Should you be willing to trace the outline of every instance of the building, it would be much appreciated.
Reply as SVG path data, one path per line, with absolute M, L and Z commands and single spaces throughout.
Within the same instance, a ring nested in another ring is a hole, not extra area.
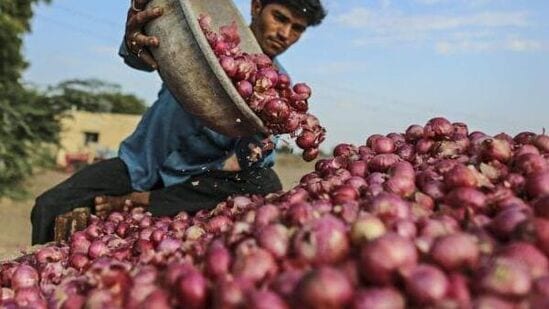
M 71 168 L 74 163 L 91 163 L 97 160 L 109 158 L 116 156 L 120 142 L 133 132 L 142 116 L 140 115 L 119 114 L 105 113 L 96 113 L 72 110 L 68 117 L 64 117 L 61 122 L 62 130 L 60 137 L 60 148 L 56 157 L 56 161 L 59 166 Z

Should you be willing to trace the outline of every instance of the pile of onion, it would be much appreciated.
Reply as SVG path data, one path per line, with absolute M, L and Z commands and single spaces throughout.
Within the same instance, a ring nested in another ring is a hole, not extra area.
M 548 135 L 524 132 L 513 137 L 503 133 L 492 136 L 479 131 L 469 132 L 467 125 L 438 117 L 430 120 L 424 125 L 411 125 L 402 133 L 376 134 L 368 137 L 363 145 L 340 144 L 333 150 L 333 157 L 317 161 L 314 170 L 303 176 L 299 184 L 290 190 L 267 196 L 233 196 L 212 209 L 190 214 L 183 212 L 174 217 L 154 217 L 138 207 L 126 213 L 113 212 L 106 218 L 92 217 L 87 229 L 75 233 L 67 243 L 50 244 L 20 258 L 0 264 L 0 299 L 4 307 L 61 308 L 129 307 L 253 308 L 549 308 L 549 140 Z
M 292 85 L 289 76 L 278 69 L 269 57 L 264 54 L 247 54 L 239 48 L 240 39 L 235 21 L 229 25 L 220 27 L 219 32 L 213 31 L 210 17 L 202 14 L 199 18 L 199 24 L 221 66 L 236 88 L 238 92 L 248 105 L 260 118 L 269 131 L 273 134 L 289 134 L 296 139 L 296 144 L 304 150 L 302 157 L 307 161 L 312 161 L 318 156 L 320 143 L 325 140 L 325 130 L 314 115 L 308 113 L 309 100 L 312 94 L 311 88 L 306 83 L 296 83 Z M 262 149 L 271 148 L 267 139 Z

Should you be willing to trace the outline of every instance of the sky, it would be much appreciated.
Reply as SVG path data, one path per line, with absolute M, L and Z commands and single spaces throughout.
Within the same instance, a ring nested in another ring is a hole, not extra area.
M 322 148 L 328 149 L 340 143 L 364 144 L 369 135 L 404 131 L 411 124 L 424 124 L 432 117 L 441 116 L 453 121 L 466 122 L 471 131 L 478 130 L 494 136 L 502 131 L 512 135 L 522 131 L 542 132 L 544 128 L 549 129 L 549 17 L 549 0 L 344 0 L 323 0 L 329 14 L 320 26 L 307 29 L 301 40 L 278 59 L 296 82 L 306 82 L 314 91 L 309 103 L 310 112 L 316 115 L 327 130 L 327 139 Z M 116 54 L 123 35 L 125 20 L 129 1 L 97 0 L 91 1 L 53 0 L 50 5 L 36 5 L 32 32 L 24 39 L 24 54 L 30 65 L 24 75 L 24 81 L 42 88 L 67 79 L 97 78 L 122 85 L 123 92 L 134 93 L 151 105 L 156 98 L 161 82 L 157 74 L 131 70 Z M 249 20 L 249 0 L 235 0 L 244 17 Z

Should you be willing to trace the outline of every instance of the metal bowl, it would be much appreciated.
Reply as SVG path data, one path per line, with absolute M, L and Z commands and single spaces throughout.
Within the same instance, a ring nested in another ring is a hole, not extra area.
M 262 52 L 253 34 L 235 6 L 231 0 L 152 0 L 148 6 L 162 7 L 164 11 L 163 15 L 149 23 L 145 30 L 147 34 L 157 36 L 160 41 L 159 47 L 151 50 L 159 67 L 158 71 L 162 79 L 179 103 L 189 112 L 195 115 L 209 128 L 224 135 L 232 137 L 245 136 L 268 132 L 261 120 L 248 106 L 239 94 L 229 78 L 223 70 L 207 41 L 198 23 L 199 14 L 211 15 L 213 30 L 236 21 L 241 39 L 241 50 L 250 54 Z

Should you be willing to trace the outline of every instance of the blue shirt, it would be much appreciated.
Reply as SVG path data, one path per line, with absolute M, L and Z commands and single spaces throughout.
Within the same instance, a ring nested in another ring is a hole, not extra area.
M 165 187 L 184 182 L 194 175 L 203 173 L 209 170 L 222 169 L 225 159 L 236 153 L 241 169 L 263 167 L 269 167 L 274 165 L 275 152 L 273 151 L 263 156 L 260 160 L 253 162 L 248 159 L 250 152 L 249 143 L 258 144 L 262 137 L 258 136 L 235 138 L 228 137 L 207 128 L 193 115 L 185 110 L 176 100 L 166 86 L 162 85 L 158 98 L 143 116 L 135 131 L 121 143 L 119 150 L 119 156 L 127 165 L 133 189 L 141 191 L 149 190 L 161 181 Z M 122 44 L 119 53 L 128 65 L 139 70 L 152 71 L 142 63 L 132 54 L 126 50 L 125 44 Z

